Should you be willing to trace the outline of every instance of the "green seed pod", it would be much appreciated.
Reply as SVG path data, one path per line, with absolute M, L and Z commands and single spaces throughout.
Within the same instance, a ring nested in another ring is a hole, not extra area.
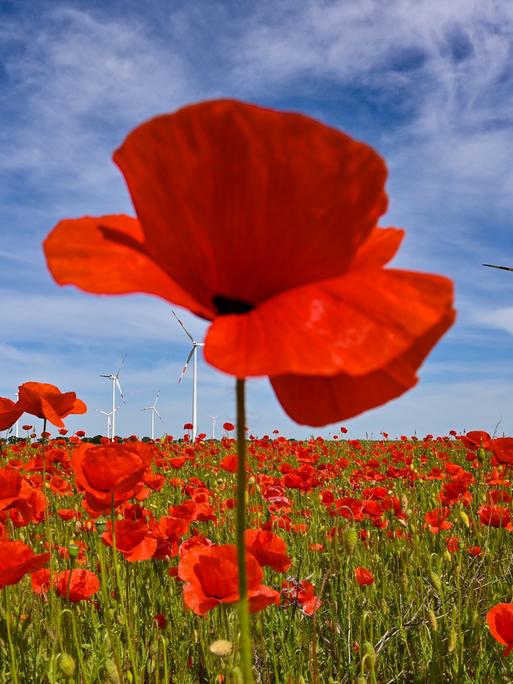
M 126 674 L 127 681 L 131 684 L 134 680 L 134 678 L 132 673 L 129 669 Z
M 75 673 L 76 669 L 76 665 L 75 661 L 71 655 L 67 653 L 61 653 L 58 657 L 58 667 L 62 674 L 68 679 L 73 677 Z
M 450 563 L 452 560 L 452 556 L 450 552 L 446 549 L 443 554 L 443 556 L 444 560 Z
M 78 556 L 79 550 L 80 550 L 78 545 L 74 543 L 70 543 L 68 547 L 69 556 L 74 559 Z
M 383 598 L 381 600 L 381 610 L 383 615 L 387 615 L 389 611 L 388 605 L 387 601 Z

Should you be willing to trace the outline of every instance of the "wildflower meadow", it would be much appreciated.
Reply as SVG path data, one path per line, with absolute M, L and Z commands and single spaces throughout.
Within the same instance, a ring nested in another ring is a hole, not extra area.
M 112 156 L 126 182 L 135 215 L 113 214 L 60 219 L 42 244 L 49 273 L 58 285 L 73 285 L 94 295 L 147 294 L 208 321 L 204 343 L 193 339 L 187 364 L 201 346 L 206 362 L 232 378 L 236 421 L 223 423 L 224 436 L 216 441 L 197 431 L 195 379 L 192 420 L 178 437 L 119 437 L 114 429 L 119 375 L 103 375 L 112 382 L 111 434 L 91 438 L 82 429 L 69 436 L 65 418 L 84 415 L 89 409 L 77 393 L 31 379 L 0 401 L 0 429 L 9 430 L 28 416 L 25 438 L 5 437 L 0 452 L 0 681 L 16 684 L 65 682 L 291 684 L 425 682 L 511 682 L 513 673 L 508 656 L 513 649 L 510 468 L 513 463 L 513 439 L 477 430 L 461 434 L 355 441 L 343 425 L 330 440 L 315 436 L 315 428 L 337 424 L 401 396 L 417 384 L 419 366 L 455 321 L 453 282 L 448 277 L 387 266 L 400 247 L 404 230 L 378 225 L 388 206 L 386 162 L 373 148 L 313 118 L 231 99 L 199 102 L 146 121 L 131 131 Z M 269 425 L 269 436 L 253 436 L 247 429 L 246 385 L 255 377 L 268 377 L 277 401 L 294 422 L 313 428 L 310 440 L 287 439 Z

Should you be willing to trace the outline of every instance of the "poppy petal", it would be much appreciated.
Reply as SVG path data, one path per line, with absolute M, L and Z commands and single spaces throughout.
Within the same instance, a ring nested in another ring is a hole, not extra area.
M 9 428 L 20 418 L 23 413 L 23 409 L 17 404 L 8 398 L 0 397 L 0 432 Z
M 189 309 L 203 317 L 212 317 L 212 311 L 205 311 L 144 253 L 143 236 L 138 219 L 123 215 L 109 215 L 101 217 L 86 217 L 60 221 L 45 240 L 44 249 L 49 270 L 59 285 L 72 284 L 85 291 L 97 294 L 124 294 L 141 292 L 155 295 Z
M 205 343 L 205 359 L 222 371 L 240 377 L 289 374 L 330 376 L 343 372 L 353 376 L 364 375 L 381 369 L 415 345 L 415 341 L 436 326 L 452 309 L 453 290 L 451 281 L 439 276 L 394 270 L 357 270 L 342 277 L 295 289 L 274 297 L 247 314 L 218 316 L 209 329 Z
M 357 251 L 351 263 L 350 270 L 381 268 L 387 264 L 395 255 L 399 248 L 404 237 L 405 230 L 394 228 L 375 228 L 370 234 L 368 238 L 360 247 Z
M 318 427 L 337 422 L 354 416 L 385 403 L 401 395 L 416 384 L 417 378 L 415 372 L 436 342 L 452 324 L 454 317 L 454 312 L 448 312 L 444 319 L 435 326 L 402 355 L 383 368 L 362 376 L 350 376 L 344 373 L 331 377 L 313 377 L 294 375 L 287 375 L 271 378 L 271 383 L 278 399 L 287 414 L 298 423 Z
M 216 296 L 245 302 L 255 305 L 276 294 L 305 284 L 338 276 L 346 270 L 354 254 L 386 209 L 387 199 L 384 189 L 386 170 L 384 161 L 369 147 L 304 115 L 279 112 L 232 100 L 220 100 L 200 103 L 148 121 L 132 131 L 113 157 L 124 175 L 143 229 L 146 253 L 199 303 L 208 308 Z

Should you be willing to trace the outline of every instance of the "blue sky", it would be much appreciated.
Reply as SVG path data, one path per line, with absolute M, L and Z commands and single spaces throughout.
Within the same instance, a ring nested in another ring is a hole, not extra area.
M 116 417 L 121 434 L 149 433 L 149 415 L 141 412 L 160 390 L 161 432 L 176 434 L 190 415 L 190 379 L 176 383 L 189 346 L 165 302 L 145 296 L 100 298 L 56 286 L 46 271 L 40 243 L 60 218 L 131 211 L 129 197 L 110 155 L 132 127 L 150 117 L 208 97 L 235 97 L 275 108 L 305 112 L 375 146 L 388 161 L 390 208 L 382 223 L 408 229 L 396 267 L 446 274 L 456 280 L 458 322 L 421 368 L 419 386 L 398 400 L 347 422 L 351 435 L 431 433 L 478 428 L 513 433 L 513 273 L 483 269 L 481 262 L 513 264 L 513 166 L 510 159 L 513 146 L 513 5 L 507 0 L 424 0 L 360 1 L 297 0 L 152 2 L 119 1 L 103 2 L 0 0 L 0 311 L 0 396 L 12 396 L 19 383 L 30 380 L 52 382 L 64 390 L 74 390 L 90 406 L 88 415 L 68 419 L 69 427 L 95 433 L 104 430 L 104 419 L 95 409 L 109 409 L 110 388 L 98 375 L 116 370 L 125 352 L 128 356 L 120 377 L 127 397 Z M 312 429 L 297 427 L 284 415 L 265 379 L 249 382 L 249 427 L 260 435 L 277 427 L 290 437 L 312 434 Z M 210 416 L 233 421 L 233 381 L 200 361 L 199 430 L 209 431 Z M 199 340 L 204 333 L 204 324 L 183 311 L 183 319 Z M 339 426 L 319 431 L 326 435 Z

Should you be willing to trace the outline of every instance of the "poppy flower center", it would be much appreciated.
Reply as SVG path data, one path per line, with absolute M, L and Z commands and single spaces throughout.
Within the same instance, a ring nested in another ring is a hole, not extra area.
M 211 299 L 219 316 L 220 315 L 244 314 L 254 309 L 254 305 L 239 299 L 230 298 L 220 295 L 216 295 Z

